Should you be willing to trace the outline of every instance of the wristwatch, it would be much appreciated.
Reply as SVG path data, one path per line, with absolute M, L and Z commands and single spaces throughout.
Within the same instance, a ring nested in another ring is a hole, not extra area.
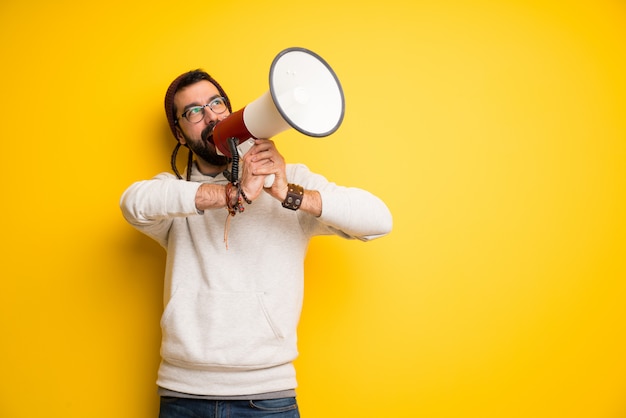
M 288 185 L 288 189 L 286 197 L 282 204 L 283 207 L 292 210 L 298 210 L 302 202 L 304 193 L 304 188 L 298 185 L 289 183 Z

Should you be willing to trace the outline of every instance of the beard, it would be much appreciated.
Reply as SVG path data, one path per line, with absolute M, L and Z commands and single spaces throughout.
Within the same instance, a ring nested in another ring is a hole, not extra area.
M 207 163 L 216 166 L 221 166 L 229 164 L 229 158 L 218 154 L 212 140 L 212 133 L 215 125 L 211 124 L 204 129 L 201 134 L 201 139 L 197 140 L 189 137 L 183 132 L 187 145 L 192 152 Z

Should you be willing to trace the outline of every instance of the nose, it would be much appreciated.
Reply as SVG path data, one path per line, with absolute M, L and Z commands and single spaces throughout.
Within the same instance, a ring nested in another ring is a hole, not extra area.
M 210 111 L 210 120 L 216 123 L 221 121 L 231 115 L 231 113 L 227 108 L 226 110 L 220 113 L 216 113 L 211 110 Z M 207 110 L 209 110 L 208 107 Z
M 204 116 L 203 120 L 207 125 L 211 123 L 217 122 L 219 118 L 218 119 L 219 115 L 214 112 L 213 111 L 210 107 L 206 106 L 203 110 L 204 110 Z

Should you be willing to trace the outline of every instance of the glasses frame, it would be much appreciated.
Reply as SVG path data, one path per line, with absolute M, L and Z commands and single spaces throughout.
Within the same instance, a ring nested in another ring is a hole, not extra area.
M 190 107 L 183 112 L 180 117 L 176 121 L 178 124 L 179 119 L 183 117 L 190 123 L 195 124 L 200 123 L 206 116 L 206 109 L 207 107 L 216 114 L 221 114 L 225 112 L 228 108 L 227 103 L 225 98 L 221 96 L 213 97 L 210 102 L 204 105 L 194 106 Z M 189 112 L 196 109 L 200 109 L 202 112 L 202 117 L 197 121 L 193 121 L 189 120 L 188 116 Z M 218 105 L 214 103 L 218 100 L 221 101 L 221 105 L 223 105 L 225 109 L 220 112 L 216 112 L 213 107 Z

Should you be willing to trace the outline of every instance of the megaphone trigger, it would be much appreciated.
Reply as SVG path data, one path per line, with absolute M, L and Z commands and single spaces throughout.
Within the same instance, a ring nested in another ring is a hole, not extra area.
M 251 148 L 254 144 L 254 140 L 253 138 L 249 138 L 249 139 L 241 143 L 237 146 L 238 155 L 241 157 L 247 153 Z

